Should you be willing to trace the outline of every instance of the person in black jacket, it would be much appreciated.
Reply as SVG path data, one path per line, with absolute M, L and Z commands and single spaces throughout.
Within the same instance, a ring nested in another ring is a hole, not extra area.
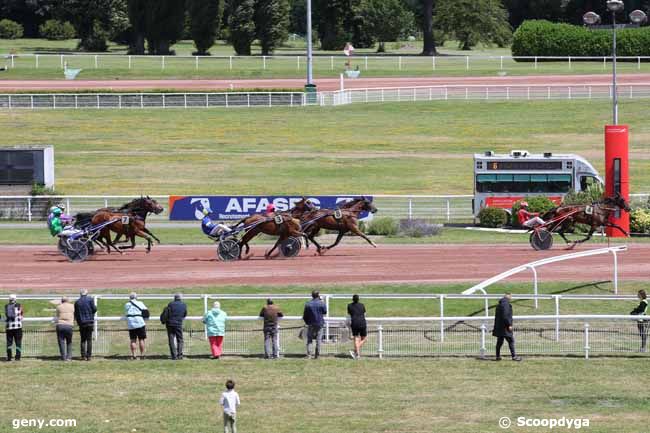
M 90 361 L 92 354 L 92 337 L 95 319 L 95 314 L 97 310 L 94 300 L 88 296 L 88 289 L 80 289 L 80 296 L 76 302 L 75 301 L 74 310 L 75 320 L 79 326 L 80 338 L 80 351 L 82 359 L 86 361 Z
M 645 316 L 648 312 L 648 304 L 647 295 L 645 290 L 638 290 L 638 296 L 640 303 L 635 309 L 630 312 L 631 315 L 636 315 Z M 637 323 L 639 334 L 641 338 L 641 345 L 640 352 L 647 353 L 647 338 L 649 321 L 641 319 Z
M 178 293 L 174 295 L 174 300 L 167 305 L 167 319 L 165 324 L 167 329 L 168 341 L 172 361 L 173 360 L 179 360 L 183 359 L 183 346 L 184 342 L 183 333 L 183 322 L 187 314 L 187 306 L 182 300 L 182 295 Z
M 512 298 L 512 294 L 508 292 L 500 299 L 496 309 L 494 326 L 492 334 L 493 336 L 497 337 L 496 350 L 496 360 L 499 361 L 501 360 L 500 352 L 505 339 L 508 343 L 509 347 L 513 362 L 514 361 L 521 361 L 522 359 L 516 355 L 513 331 L 513 311 L 510 302 Z
M 361 348 L 365 342 L 367 337 L 367 325 L 365 316 L 366 310 L 364 304 L 359 302 L 359 297 L 356 293 L 352 298 L 353 302 L 347 305 L 347 312 L 350 317 L 350 326 L 352 335 L 354 339 L 354 350 L 349 352 L 353 359 L 360 359 L 361 354 L 360 353 Z

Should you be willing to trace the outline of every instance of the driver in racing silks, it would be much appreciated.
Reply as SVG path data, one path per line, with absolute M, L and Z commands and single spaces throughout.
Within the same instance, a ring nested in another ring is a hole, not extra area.
M 68 224 L 71 222 L 71 218 L 67 215 L 63 215 L 64 208 L 61 206 L 53 206 L 50 210 L 47 223 L 49 229 L 52 236 L 68 236 L 79 231 L 69 226 L 63 226 Z
M 202 229 L 205 234 L 212 237 L 219 237 L 221 234 L 231 232 L 232 230 L 231 228 L 223 224 L 218 223 L 210 219 L 209 214 L 211 213 L 211 209 L 204 208 L 202 212 L 204 216 L 202 220 Z
M 539 213 L 532 213 L 528 211 L 528 204 L 525 200 L 520 203 L 520 209 L 517 213 L 518 220 L 521 226 L 528 228 L 533 228 L 546 223 L 543 219 L 539 217 Z

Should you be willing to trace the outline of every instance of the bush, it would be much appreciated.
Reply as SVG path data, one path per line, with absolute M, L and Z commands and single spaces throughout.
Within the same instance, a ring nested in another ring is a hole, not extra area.
M 402 219 L 399 223 L 399 233 L 404 236 L 418 238 L 428 236 L 434 236 L 440 234 L 442 227 L 440 224 L 432 224 L 422 219 Z
M 646 209 L 640 208 L 633 210 L 630 214 L 630 232 L 635 233 L 650 233 L 650 210 Z
M 55 190 L 56 189 L 47 187 L 43 184 L 33 183 L 32 188 L 30 192 L 30 195 L 34 196 L 53 195 L 63 195 L 63 193 L 59 191 L 55 191 Z
M 64 22 L 57 20 L 52 19 L 48 20 L 39 27 L 39 32 L 41 36 L 49 40 L 64 40 L 71 39 L 75 38 L 76 34 L 75 30 L 73 26 L 70 22 Z
M 506 222 L 508 217 L 507 213 L 504 209 L 491 207 L 487 207 L 480 210 L 478 215 L 479 221 L 479 225 L 483 227 L 493 228 L 502 227 Z
M 545 196 L 526 197 L 525 200 L 529 204 L 528 209 L 530 212 L 543 214 L 556 207 L 555 203 Z M 517 213 L 520 209 L 520 205 L 521 201 L 516 201 L 513 205 L 511 212 L 511 223 L 513 227 L 519 227 L 520 225 L 518 220 Z
M 592 31 L 585 27 L 561 23 L 553 23 L 543 20 L 531 20 L 523 22 L 514 34 L 512 52 L 513 57 L 524 56 L 607 56 L 611 55 L 611 42 L 612 36 L 609 31 Z M 619 56 L 650 56 L 650 27 L 624 29 L 617 31 L 617 51 Z M 531 61 L 531 59 L 520 59 L 524 61 Z
M 23 26 L 18 23 L 8 19 L 2 19 L 0 22 L 0 39 L 18 39 L 22 37 L 24 31 Z
M 393 218 L 387 217 L 374 218 L 368 225 L 367 232 L 368 235 L 378 235 L 389 236 L 396 235 L 398 231 L 398 224 Z

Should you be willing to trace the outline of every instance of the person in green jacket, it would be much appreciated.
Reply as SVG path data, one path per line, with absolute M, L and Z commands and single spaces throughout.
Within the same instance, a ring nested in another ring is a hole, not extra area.
M 206 325 L 207 333 L 210 344 L 212 359 L 219 359 L 222 353 L 223 340 L 225 335 L 227 316 L 226 312 L 220 309 L 220 302 L 215 301 L 211 310 L 207 312 L 202 322 Z
M 63 231 L 63 224 L 61 220 L 62 210 L 58 207 L 54 207 L 51 211 L 51 218 L 48 222 L 49 229 L 52 236 L 56 236 Z

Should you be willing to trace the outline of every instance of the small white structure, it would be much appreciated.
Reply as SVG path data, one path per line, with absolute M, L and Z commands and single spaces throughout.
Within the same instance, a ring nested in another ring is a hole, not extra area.
M 14 147 L 6 147 L 0 148 L 0 185 L 29 185 L 36 184 L 43 185 L 49 188 L 53 188 L 55 183 L 54 166 L 54 151 L 53 146 L 16 146 Z

